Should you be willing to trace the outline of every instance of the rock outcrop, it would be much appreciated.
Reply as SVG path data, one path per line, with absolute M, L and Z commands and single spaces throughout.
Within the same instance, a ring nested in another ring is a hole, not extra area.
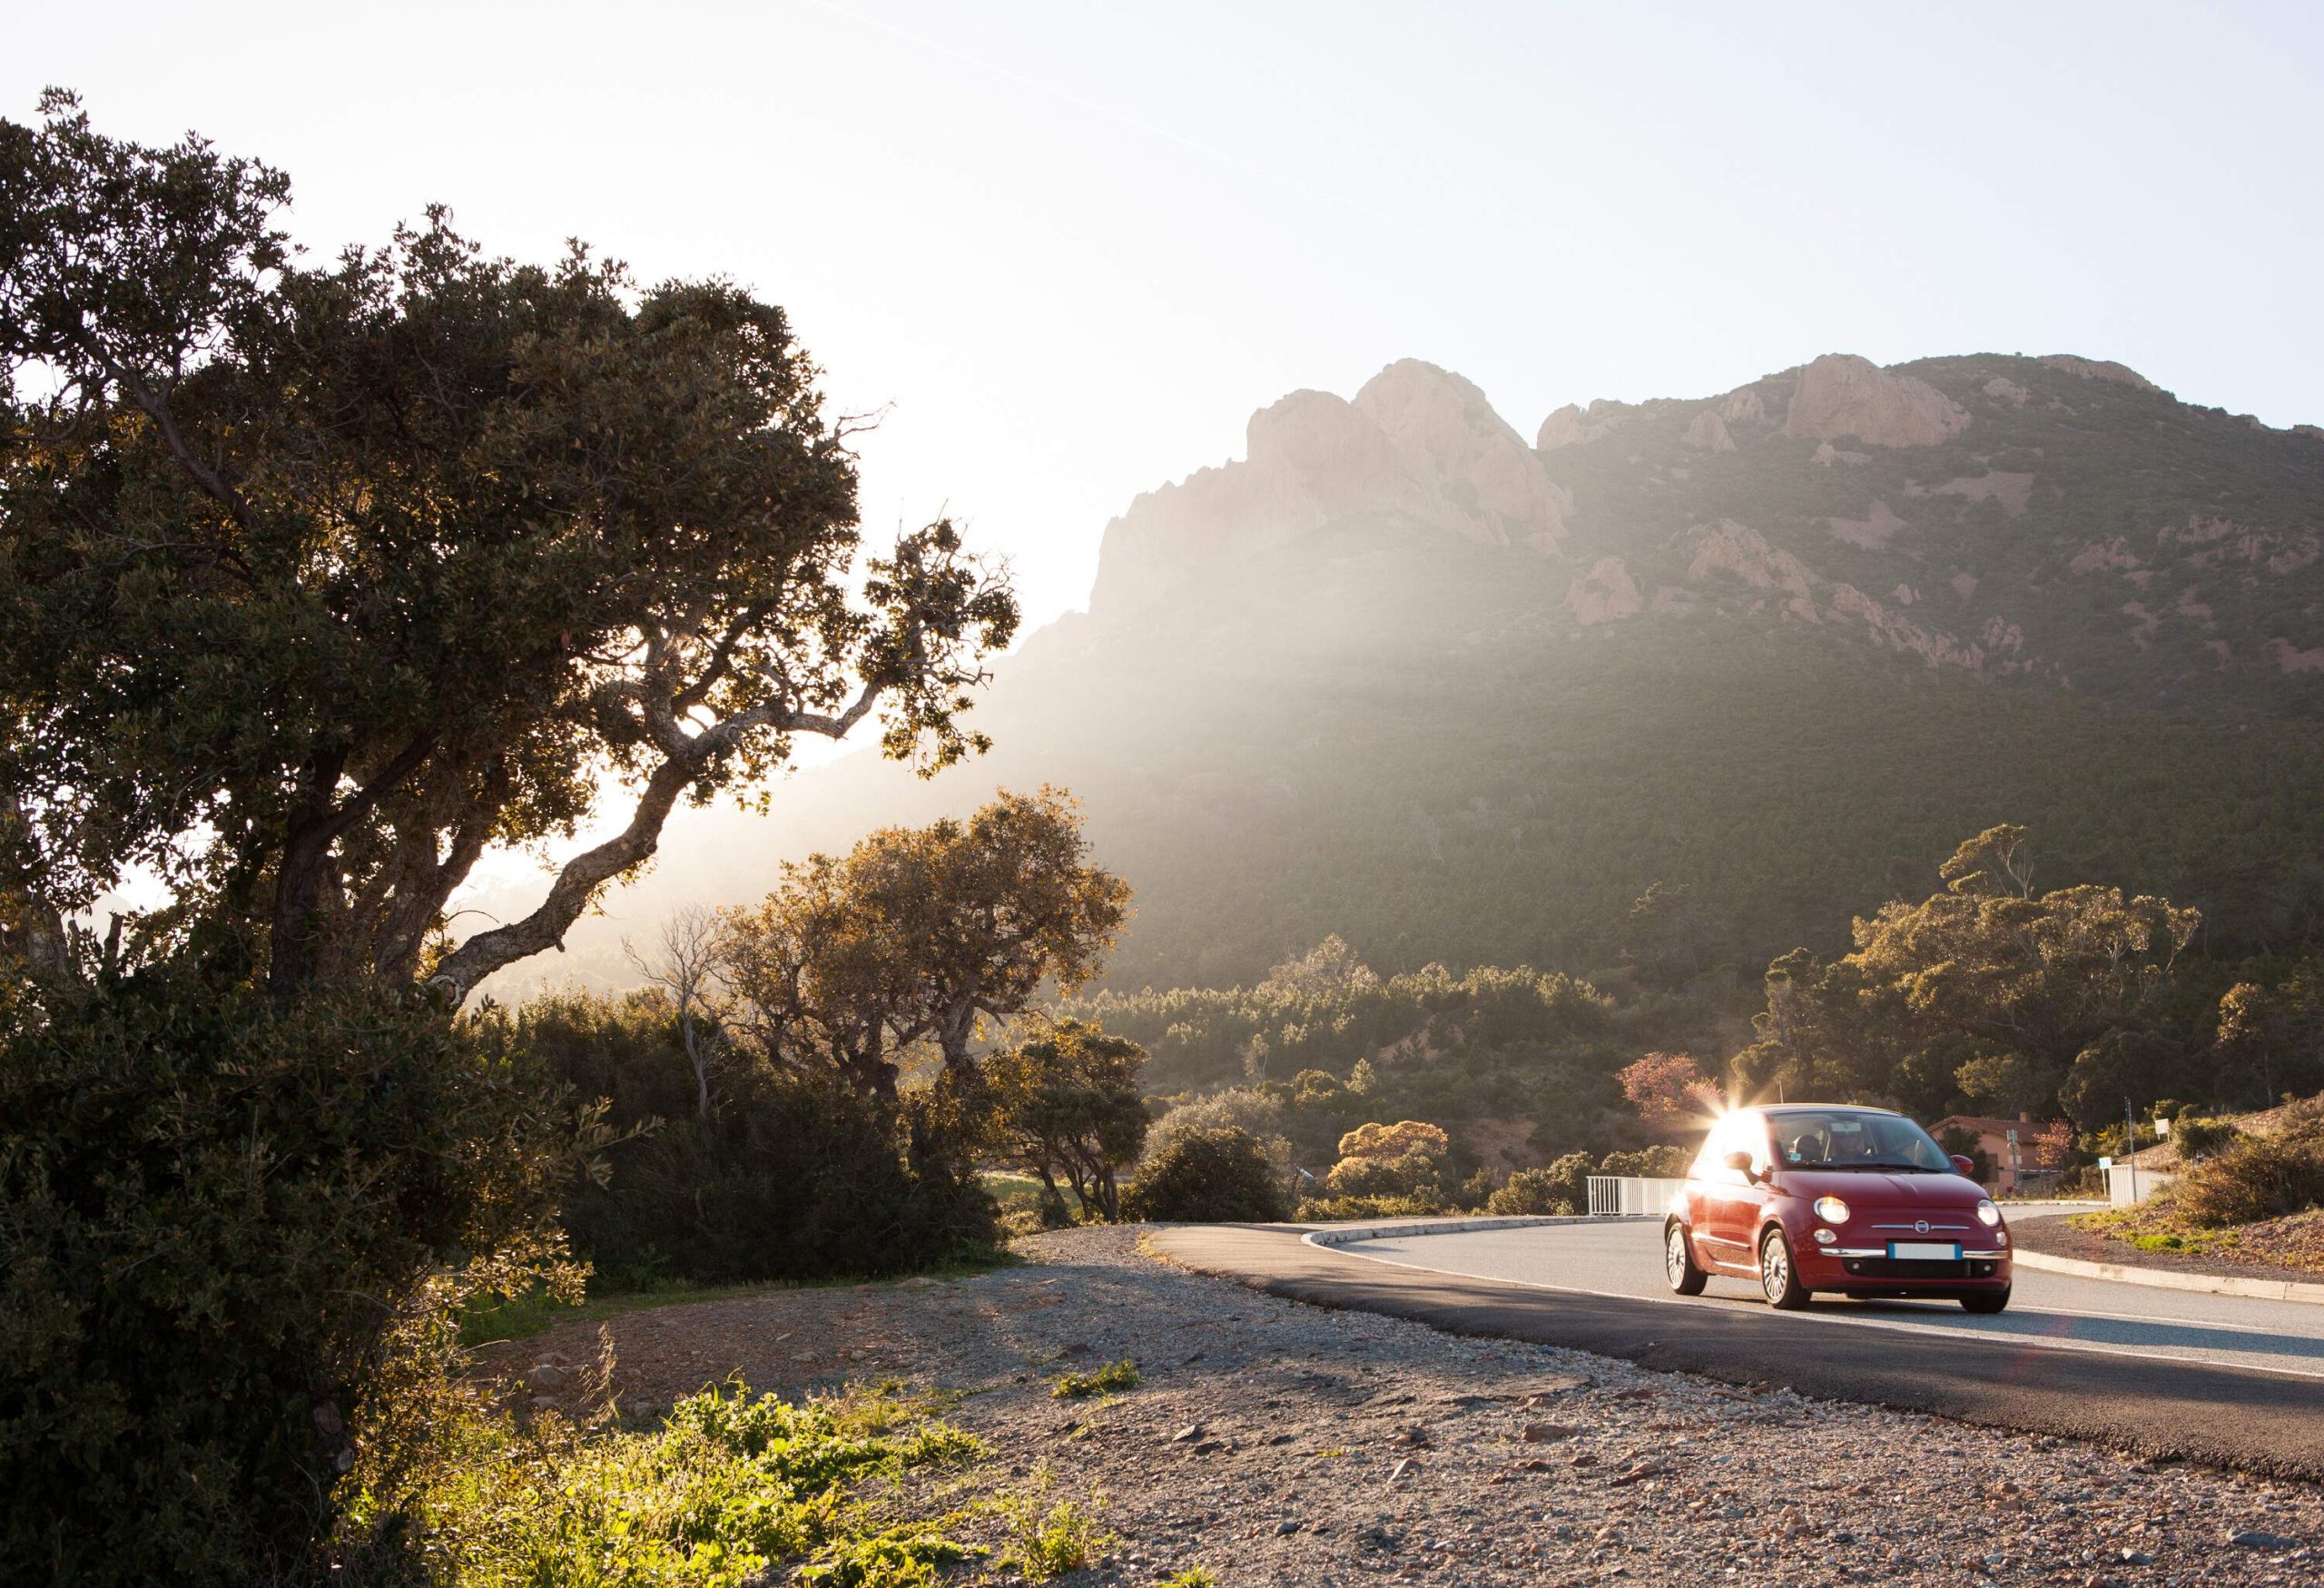
M 1883 447 L 1937 446 L 1958 433 L 1971 422 L 1968 412 L 1929 384 L 1915 378 L 1892 374 L 1856 355 L 1827 354 L 1800 370 L 1782 432 L 1788 437 L 1829 441 L 1851 436 L 1863 444 Z
M 1706 409 L 1698 414 L 1690 424 L 1685 438 L 1688 445 L 1715 454 L 1735 451 L 1736 446 L 1728 429 L 1717 409 Z
M 1374 422 L 1393 446 L 1408 477 L 1435 489 L 1450 507 L 1456 497 L 1474 504 L 1463 524 L 1457 510 L 1438 515 L 1439 527 L 1490 542 L 1531 544 L 1541 549 L 1552 549 L 1561 537 L 1570 498 L 1546 477 L 1537 455 L 1498 414 L 1473 383 L 1429 363 L 1408 360 L 1389 366 L 1359 390 L 1353 407 Z
M 2096 360 L 2074 355 L 2059 354 L 2042 357 L 2038 361 L 2044 366 L 2077 375 L 2085 380 L 2100 380 L 2130 386 L 2142 390 L 2154 391 L 2161 390 L 2141 374 L 2118 361 Z
M 1604 557 L 1598 559 L 1587 573 L 1573 581 L 1563 604 L 1578 623 L 1587 626 L 1630 617 L 1643 610 L 1646 604 L 1641 592 L 1622 557 Z
M 1105 530 L 1091 611 L 1141 607 L 1194 571 L 1217 567 L 1284 544 L 1337 519 L 1376 514 L 1481 543 L 1555 549 L 1562 537 L 1570 498 L 1545 476 L 1539 459 L 1469 380 L 1416 360 L 1388 366 L 1350 401 L 1321 391 L 1298 390 L 1254 415 L 1246 427 L 1246 457 L 1141 495 Z
M 1595 441 L 1615 429 L 1625 405 L 1603 399 L 1593 400 L 1587 410 L 1570 403 L 1549 414 L 1537 432 L 1536 449 L 1543 452 Z

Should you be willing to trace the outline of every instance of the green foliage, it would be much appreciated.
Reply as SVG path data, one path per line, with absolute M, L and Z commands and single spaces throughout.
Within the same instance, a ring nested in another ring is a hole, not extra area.
M 1437 964 L 1417 972 L 1382 980 L 1357 967 L 1331 975 L 1277 976 L 1248 989 L 1098 993 L 1065 1002 L 1063 1012 L 1102 1024 L 1147 1047 L 1156 1080 L 1165 1084 L 1208 1084 L 1241 1076 L 1244 1055 L 1255 1041 L 1265 1041 L 1270 1063 L 1278 1072 L 1298 1067 L 1310 1107 L 1334 1100 L 1325 1067 L 1354 1067 L 1347 1090 L 1364 1098 L 1378 1082 L 1371 1056 L 1401 1045 L 1459 1042 L 1481 1047 L 1575 1041 L 1604 1031 L 1611 1005 L 1592 986 L 1561 974 L 1485 968 L 1456 979 Z
M 1695 1151 L 1687 1146 L 1659 1144 L 1640 1149 L 1610 1152 L 1602 1159 L 1596 1172 L 1607 1176 L 1671 1179 L 1684 1177 L 1692 1162 Z
M 1754 1095 L 1781 1088 L 1791 1097 L 1891 1097 L 1925 1117 L 1950 1112 L 1965 1100 L 2065 1113 L 2088 1129 L 2104 1120 L 2125 1095 L 2153 1095 L 2185 1045 L 2166 1033 L 2178 957 L 2201 924 L 2199 912 L 2112 887 L 2077 884 L 2038 896 L 2019 885 L 2030 869 L 2024 829 L 2001 825 L 1970 839 L 1942 869 L 1950 886 L 1919 903 L 1892 902 L 1855 924 L 1855 951 L 1827 964 L 1803 949 L 1777 959 L 1766 972 L 1766 1009 L 1754 1020 L 1760 1040 L 1734 1060 L 1738 1075 Z
M 1135 1360 L 1125 1359 L 1104 1366 L 1094 1372 L 1084 1374 L 1068 1373 L 1061 1376 L 1052 1387 L 1052 1398 L 1077 1398 L 1133 1388 L 1140 1382 L 1140 1374 Z
M 1136 1044 L 1081 1021 L 1038 1021 L 1024 1041 L 985 1058 L 980 1063 L 981 1100 L 990 1114 L 989 1139 L 1008 1156 L 1040 1175 L 1047 1188 L 1061 1176 L 1070 1186 L 1084 1218 L 1117 1220 L 1121 1213 L 1117 1175 L 1135 1161 L 1146 1141 L 1150 1122 L 1137 1081 L 1147 1053 Z
M 0 586 L 0 784 L 18 814 L 0 873 L 34 878 L 40 911 L 80 909 L 140 863 L 176 886 L 182 904 L 156 931 L 206 918 L 286 992 L 323 976 L 426 974 L 462 995 L 491 971 L 559 942 L 602 884 L 645 862 L 675 801 L 764 785 L 801 733 L 835 736 L 878 706 L 888 753 L 943 765 L 983 743 L 955 725 L 983 652 L 1007 645 L 1018 620 L 1013 598 L 941 522 L 904 537 L 859 580 L 855 464 L 782 311 L 720 281 L 637 286 L 577 245 L 553 268 L 487 256 L 437 212 L 383 247 L 298 258 L 275 225 L 290 188 L 281 173 L 191 140 L 163 150 L 103 137 L 68 98 L 49 98 L 39 127 L 0 122 L 0 562 L 17 575 Z M 626 787 L 634 820 L 568 864 L 538 909 L 436 957 L 446 903 L 487 846 L 572 835 L 606 787 Z
M 1427 1195 L 1377 1195 L 1370 1196 L 1335 1196 L 1301 1199 L 1294 1216 L 1300 1222 L 1335 1222 L 1394 1218 L 1420 1218 L 1440 1216 L 1448 1210 L 1441 1197 Z
M 1158 1588 L 1216 1588 L 1216 1577 L 1206 1567 L 1197 1565 L 1186 1568 L 1161 1581 Z
M 2181 1115 L 2174 1123 L 2171 1141 L 2183 1161 L 2191 1165 L 2213 1157 L 2244 1139 L 2242 1131 L 2230 1120 Z
M 768 1067 L 828 1075 L 860 1091 L 894 1097 L 904 1068 L 923 1058 L 942 1066 L 939 1087 L 972 1088 L 970 1049 L 981 1021 L 1004 1022 L 1024 1012 L 1045 985 L 1067 992 L 1095 976 L 1126 918 L 1131 891 L 1119 878 L 1091 863 L 1078 810 L 1068 794 L 1045 785 L 1035 796 L 1002 792 L 966 820 L 883 829 L 862 839 L 842 858 L 820 853 L 783 868 L 783 883 L 755 908 L 725 912 L 716 953 L 718 975 L 733 1003 L 729 1025 Z M 1121 1055 L 1074 1037 L 1068 1041 L 1088 1063 L 1121 1064 Z
M 1134 1219 L 1161 1222 L 1233 1222 L 1281 1220 L 1288 1206 L 1280 1176 L 1256 1139 L 1239 1129 L 1187 1130 L 1175 1134 L 1143 1163 L 1126 1199 L 1128 1215 Z
M 1035 1468 L 1036 1494 L 1006 1496 L 998 1507 L 1009 1530 L 1010 1540 L 995 1560 L 999 1567 L 1019 1571 L 1029 1582 L 1046 1582 L 1096 1563 L 1114 1542 L 1114 1536 L 1098 1526 L 1095 1514 L 1103 1510 L 1107 1496 L 1093 1489 L 1086 1507 L 1077 1501 L 1063 1501 L 1043 1511 L 1039 1498 L 1050 1490 L 1055 1481 L 1046 1462 Z
M 906 1149 L 915 1100 L 862 1096 L 824 1076 L 783 1074 L 752 1063 L 723 1067 L 716 1106 L 707 1120 L 694 1115 L 694 1077 L 668 1001 L 654 992 L 615 1000 L 580 995 L 537 1000 L 510 1017 L 511 1034 L 550 1072 L 582 1093 L 611 1099 L 611 1120 L 627 1135 L 607 1151 L 613 1172 L 605 1184 L 576 1183 L 566 1196 L 564 1218 L 576 1247 L 614 1285 L 647 1286 L 675 1278 L 706 1284 L 895 1273 L 948 1262 L 989 1247 L 998 1238 L 991 1200 L 969 1165 L 944 1152 L 924 1154 L 916 1165 Z
M 1485 1210 L 1496 1215 L 1573 1215 L 1587 1211 L 1587 1179 L 1593 1168 L 1588 1153 L 1575 1153 L 1561 1158 L 1545 1168 L 1516 1169 L 1489 1198 Z
M 308 1545 L 330 1529 L 334 1476 L 357 1452 L 383 1470 L 411 1453 L 395 1399 L 446 1340 L 451 1312 L 471 1295 L 546 1282 L 576 1290 L 554 1221 L 554 1193 L 572 1174 L 576 1146 L 596 1139 L 493 1024 L 453 1024 L 390 993 L 343 988 L 284 1010 L 241 988 L 210 986 L 182 966 L 166 964 L 85 990 L 11 992 L 0 1005 L 0 1577 L 25 1582 L 238 1583 L 306 1571 Z
M 445 1420 L 424 1465 L 389 1483 L 362 1469 L 347 1556 L 357 1583 L 379 1573 L 373 1546 L 398 1522 L 423 1583 L 448 1588 L 622 1584 L 625 1588 L 738 1588 L 771 1567 L 796 1566 L 799 1581 L 832 1585 L 934 1584 L 936 1568 L 972 1553 L 923 1523 L 852 1497 L 853 1493 L 915 1471 L 953 1467 L 984 1455 L 978 1441 L 929 1417 L 930 1406 L 887 1391 L 796 1405 L 749 1395 L 738 1382 L 681 1401 L 655 1429 L 578 1428 L 552 1416 L 522 1426 L 470 1405 Z

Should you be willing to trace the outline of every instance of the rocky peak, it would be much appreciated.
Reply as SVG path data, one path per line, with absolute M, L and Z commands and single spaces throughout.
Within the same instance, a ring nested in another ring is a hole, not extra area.
M 1342 518 L 1374 513 L 1486 544 L 1556 547 L 1571 501 L 1544 474 L 1538 458 L 1472 382 L 1429 363 L 1403 360 L 1367 382 L 1353 402 L 1315 390 L 1296 391 L 1253 415 L 1246 428 L 1246 456 L 1140 496 L 1106 530 L 1090 610 L 1138 607 L 1193 573 L 1252 556 Z
M 1570 504 L 1546 476 L 1537 455 L 1492 408 L 1480 389 L 1462 377 L 1420 360 L 1407 360 L 1390 365 L 1360 390 L 1353 406 L 1374 420 L 1395 449 L 1411 477 L 1474 503 L 1468 528 L 1446 521 L 1442 527 L 1487 541 L 1529 543 L 1546 550 L 1554 547 L 1563 534 L 1563 516 Z
M 1970 414 L 1931 385 L 1914 377 L 1892 374 L 1856 355 L 1826 354 L 1800 370 L 1782 433 L 1789 437 L 1828 441 L 1850 436 L 1864 444 L 1884 448 L 1939 445 L 1968 426 Z
M 2153 391 L 2161 390 L 2141 374 L 2118 361 L 2093 360 L 2076 355 L 2058 354 L 2042 357 L 2038 361 L 2044 366 L 2076 375 L 2086 380 L 2100 380 L 2125 385 L 2142 390 Z

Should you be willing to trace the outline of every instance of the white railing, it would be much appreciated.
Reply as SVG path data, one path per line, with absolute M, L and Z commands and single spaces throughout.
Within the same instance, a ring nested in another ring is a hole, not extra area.
M 1679 1197 L 1685 1184 L 1684 1179 L 1593 1175 L 1588 1178 L 1588 1214 L 1597 1217 L 1623 1217 L 1659 1218 L 1668 1212 Z

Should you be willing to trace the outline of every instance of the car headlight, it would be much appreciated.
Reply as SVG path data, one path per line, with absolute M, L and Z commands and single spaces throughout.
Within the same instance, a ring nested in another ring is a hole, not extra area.
M 1844 1223 L 1848 1219 L 1850 1211 L 1846 1203 L 1837 1197 L 1827 1196 L 1817 1199 L 1813 1206 L 1816 1216 L 1830 1223 Z
M 1817 1244 L 1827 1246 L 1833 1244 L 1838 1238 L 1833 1230 L 1819 1228 L 1813 1232 L 1813 1238 Z
M 1983 1224 L 1989 1228 L 1997 1227 L 2001 1221 L 2001 1214 L 1994 1202 L 1989 1199 L 1984 1199 L 1980 1201 L 1976 1208 L 1976 1216 Z

